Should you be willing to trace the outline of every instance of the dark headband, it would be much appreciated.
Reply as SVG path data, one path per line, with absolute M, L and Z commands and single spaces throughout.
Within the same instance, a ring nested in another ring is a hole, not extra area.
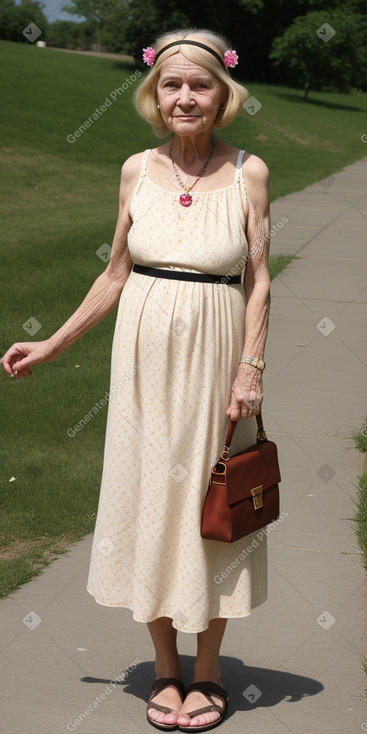
M 156 62 L 159 57 L 163 52 L 172 47 L 176 45 L 188 44 L 196 46 L 208 51 L 219 61 L 221 65 L 228 73 L 228 69 L 220 55 L 210 47 L 200 42 L 195 41 L 191 40 L 181 40 L 175 41 L 170 43 L 161 49 L 156 55 L 154 61 Z

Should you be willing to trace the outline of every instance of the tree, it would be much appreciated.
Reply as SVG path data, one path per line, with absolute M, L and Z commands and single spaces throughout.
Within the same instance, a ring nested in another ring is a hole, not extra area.
M 310 12 L 303 16 L 296 18 L 283 35 L 275 39 L 269 57 L 282 72 L 284 82 L 304 87 L 306 100 L 310 89 L 316 90 L 324 87 L 333 88 L 343 92 L 349 91 L 351 86 L 356 86 L 362 89 L 367 89 L 367 21 L 365 16 L 345 10 L 345 5 L 344 10 L 340 8 L 326 12 Z
M 98 49 L 101 50 L 101 31 L 107 21 L 118 7 L 124 6 L 127 4 L 122 0 L 73 0 L 72 5 L 65 5 L 62 9 L 67 12 L 87 19 L 90 23 L 92 27 L 96 28 L 98 43 Z
M 178 5 L 176 0 L 121 0 L 117 8 L 107 20 L 103 28 L 102 37 L 107 50 L 122 51 L 134 55 L 138 63 L 141 59 L 142 48 L 152 44 L 156 36 L 163 32 L 179 27 L 206 27 L 219 32 L 228 37 L 239 55 L 239 64 L 235 71 L 235 75 L 247 81 L 271 81 L 274 74 L 274 67 L 269 59 L 269 55 L 274 38 L 282 35 L 297 16 L 302 16 L 311 11 L 320 11 L 325 9 L 327 16 L 340 6 L 344 11 L 359 13 L 367 0 L 274 0 L 270 3 L 265 0 L 213 0 L 209 3 L 199 3 L 195 0 L 185 0 L 184 4 Z
M 156 36 L 166 31 L 182 26 L 187 27 L 191 25 L 189 17 L 186 10 L 186 3 L 183 11 L 177 9 L 177 3 L 173 0 L 132 0 L 128 5 L 128 10 L 124 17 L 124 25 L 120 28 L 121 34 L 121 44 L 123 44 L 126 51 L 134 56 L 137 62 L 141 61 L 142 55 L 142 48 L 148 46 L 152 45 Z M 114 19 L 111 17 L 111 25 Z
M 124 40 L 126 35 L 124 30 L 128 23 L 128 16 L 125 4 L 117 8 L 116 8 L 103 26 L 101 33 L 101 40 L 102 46 L 106 51 L 114 53 L 130 53 L 129 46 Z
M 39 2 L 33 2 L 30 0 L 22 0 L 18 6 L 12 0 L 2 0 L 0 7 L 0 37 L 7 40 L 28 43 L 27 38 L 23 35 L 23 31 L 30 23 L 34 23 L 44 34 L 47 28 L 47 20 L 43 12 L 44 5 Z
M 94 40 L 94 34 L 95 30 L 88 21 L 78 23 L 73 21 L 58 20 L 48 26 L 46 39 L 48 44 L 55 47 L 71 49 L 80 48 L 87 51 Z

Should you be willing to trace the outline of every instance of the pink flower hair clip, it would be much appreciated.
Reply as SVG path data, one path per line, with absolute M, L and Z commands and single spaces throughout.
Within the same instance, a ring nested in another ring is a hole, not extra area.
M 146 47 L 148 48 L 143 48 L 143 60 L 148 66 L 152 66 L 154 62 L 156 54 L 156 51 L 151 47 Z
M 224 56 L 224 61 L 227 67 L 229 67 L 234 68 L 238 63 L 238 55 L 235 50 L 233 50 L 229 49 L 225 51 Z

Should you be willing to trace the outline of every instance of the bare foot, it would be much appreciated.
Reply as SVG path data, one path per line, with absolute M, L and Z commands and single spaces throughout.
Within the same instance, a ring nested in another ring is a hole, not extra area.
M 153 698 L 153 702 L 166 707 L 173 709 L 172 713 L 167 713 L 161 712 L 154 708 L 148 708 L 147 713 L 149 718 L 158 723 L 167 724 L 177 724 L 178 713 L 182 704 L 182 699 L 177 688 L 173 686 L 169 686 L 162 691 Z
M 217 711 L 210 711 L 197 715 L 191 719 L 187 713 L 210 705 L 209 701 L 201 691 L 190 691 L 187 695 L 180 710 L 177 722 L 179 725 L 187 727 L 192 726 L 203 726 L 213 723 L 220 718 L 220 713 Z M 215 704 L 219 705 L 221 709 L 224 709 L 224 700 L 213 694 L 210 694 Z M 217 685 L 222 685 L 219 681 Z

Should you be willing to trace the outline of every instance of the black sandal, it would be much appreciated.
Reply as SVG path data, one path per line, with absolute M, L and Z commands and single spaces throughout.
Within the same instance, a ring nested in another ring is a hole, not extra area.
M 197 715 L 213 711 L 217 711 L 220 713 L 220 717 L 210 724 L 206 724 L 199 726 L 186 726 L 178 725 L 179 731 L 186 732 L 202 732 L 207 731 L 221 724 L 226 714 L 228 706 L 228 695 L 224 688 L 215 683 L 208 681 L 193 683 L 186 688 L 186 696 L 192 691 L 196 690 L 202 692 L 210 702 L 211 705 L 190 712 L 186 712 L 190 719 L 194 718 Z M 210 694 L 220 697 L 223 701 L 223 708 L 216 704 Z
M 148 715 L 148 711 L 150 708 L 154 708 L 164 713 L 172 713 L 174 709 L 152 702 L 152 699 L 166 688 L 171 685 L 175 686 L 181 694 L 182 701 L 184 700 L 185 694 L 185 687 L 182 681 L 174 678 L 159 678 L 154 683 L 152 687 L 152 691 L 147 704 L 147 719 L 150 724 L 156 728 L 161 730 L 170 731 L 177 729 L 177 723 L 173 724 L 165 724 L 152 720 Z

